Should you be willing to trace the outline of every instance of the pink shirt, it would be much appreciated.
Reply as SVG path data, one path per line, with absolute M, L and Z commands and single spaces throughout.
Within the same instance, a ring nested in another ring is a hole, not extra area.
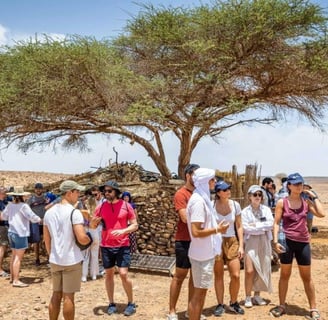
M 289 202 L 287 197 L 283 199 L 283 213 L 282 217 L 283 221 L 283 228 L 287 239 L 299 242 L 308 243 L 310 242 L 310 235 L 308 231 L 306 221 L 307 217 L 307 213 L 309 210 L 308 205 L 304 199 L 302 199 L 302 203 L 301 207 L 297 209 L 293 209 L 289 208 Z
M 127 228 L 129 221 L 135 219 L 135 214 L 133 209 L 130 204 L 120 199 L 117 203 L 112 203 L 105 201 L 101 204 L 95 209 L 95 216 L 101 217 L 104 221 L 102 232 L 101 247 L 119 247 L 130 246 L 128 234 L 123 234 L 119 236 L 115 236 L 110 233 L 114 230 L 123 229 Z

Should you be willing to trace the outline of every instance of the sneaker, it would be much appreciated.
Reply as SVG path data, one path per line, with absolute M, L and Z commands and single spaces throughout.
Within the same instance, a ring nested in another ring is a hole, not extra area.
M 246 304 L 244 304 L 246 308 L 250 308 L 254 306 L 253 305 L 252 300 L 250 296 L 246 296 L 245 303 Z
M 87 282 L 87 278 L 86 277 L 82 277 L 81 280 L 83 282 Z
M 97 280 L 97 276 L 92 276 L 92 280 Z
M 117 313 L 117 308 L 115 303 L 110 303 L 108 307 L 107 312 L 108 315 L 113 315 L 111 314 Z
M 225 309 L 223 304 L 218 304 L 213 313 L 214 315 L 220 317 L 218 316 L 222 316 L 225 312 Z
M 230 303 L 229 310 L 237 314 L 243 315 L 244 314 L 244 310 L 240 307 L 239 303 L 237 301 L 234 303 Z
M 136 312 L 136 305 L 133 303 L 129 302 L 127 306 L 124 311 L 124 315 L 126 316 L 130 316 Z
M 177 314 L 168 314 L 167 316 L 167 320 L 178 320 L 178 318 Z
M 254 296 L 253 299 L 254 304 L 261 306 L 267 305 L 266 301 L 262 298 L 259 296 Z
M 206 316 L 203 314 L 201 314 L 200 319 L 201 320 L 206 320 Z M 185 318 L 189 319 L 189 315 L 187 310 L 185 313 Z

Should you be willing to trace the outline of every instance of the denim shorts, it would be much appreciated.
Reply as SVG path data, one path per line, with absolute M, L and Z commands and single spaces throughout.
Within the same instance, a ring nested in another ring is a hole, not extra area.
M 8 235 L 10 247 L 12 249 L 27 249 L 28 247 L 28 237 L 21 237 L 17 234 L 12 232 L 8 232 Z
M 101 249 L 103 264 L 104 268 L 107 269 L 111 268 L 115 266 L 123 268 L 127 268 L 130 266 L 131 260 L 130 248 L 129 246 L 125 246 L 123 247 L 117 247 L 113 248 L 107 247 L 101 247 Z

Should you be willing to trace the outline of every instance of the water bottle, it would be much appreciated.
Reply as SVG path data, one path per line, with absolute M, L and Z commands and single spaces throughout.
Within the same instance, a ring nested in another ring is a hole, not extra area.
M 282 223 L 280 223 L 278 235 L 278 243 L 280 244 L 280 248 L 282 252 L 286 252 L 286 240 L 285 233 L 283 229 Z

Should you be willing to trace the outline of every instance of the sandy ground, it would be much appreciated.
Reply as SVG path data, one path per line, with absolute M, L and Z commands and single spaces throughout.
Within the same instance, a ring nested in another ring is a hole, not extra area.
M 48 305 L 51 294 L 51 282 L 50 273 L 44 258 L 40 267 L 35 267 L 33 253 L 26 253 L 21 272 L 21 279 L 31 285 L 26 288 L 13 288 L 6 279 L 0 278 L 0 319 L 11 320 L 39 320 L 48 319 Z M 168 309 L 169 288 L 171 279 L 167 273 L 156 273 L 133 270 L 129 273 L 133 281 L 135 300 L 138 306 L 137 313 L 130 318 L 148 320 L 165 320 Z M 318 307 L 321 311 L 322 319 L 328 319 L 328 274 L 327 270 L 328 264 L 328 202 L 326 189 L 328 180 L 328 179 L 316 179 L 309 181 L 320 196 L 326 208 L 327 216 L 322 219 L 315 219 L 314 225 L 318 226 L 319 232 L 313 235 L 312 241 L 313 247 L 313 260 L 312 273 L 316 289 Z M 121 312 L 125 309 L 126 298 L 118 276 L 116 275 L 115 299 L 120 313 L 112 316 L 105 314 L 108 302 L 105 291 L 103 278 L 82 283 L 81 292 L 76 294 L 76 319 L 80 320 L 93 319 L 121 319 L 126 318 Z M 287 314 L 281 319 L 304 319 L 308 312 L 308 304 L 298 272 L 296 264 L 294 265 L 287 298 L 288 305 Z M 277 289 L 279 274 L 279 268 L 272 272 L 274 291 L 271 295 L 263 293 L 262 297 L 268 301 L 268 306 L 256 306 L 247 310 L 243 316 L 227 313 L 221 318 L 232 319 L 272 319 L 269 311 L 278 301 Z M 207 294 L 204 312 L 208 319 L 215 319 L 212 313 L 216 303 L 214 290 L 210 289 Z M 185 319 L 184 315 L 187 302 L 187 281 L 185 281 L 177 307 L 179 319 Z M 242 304 L 244 299 L 244 272 L 241 271 L 241 287 L 239 297 Z M 227 292 L 229 276 L 225 270 L 225 281 L 226 285 L 225 298 L 225 303 L 230 302 Z M 8 256 L 5 260 L 5 266 L 8 266 Z M 61 315 L 59 319 L 63 319 Z

